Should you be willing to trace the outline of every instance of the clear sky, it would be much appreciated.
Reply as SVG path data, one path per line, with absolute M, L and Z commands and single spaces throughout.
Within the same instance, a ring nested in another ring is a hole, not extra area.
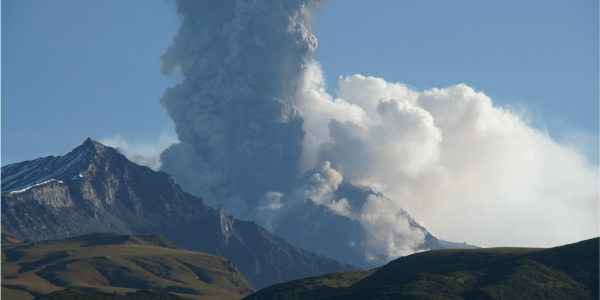
M 363 1 L 329 0 L 316 17 L 312 30 L 319 42 L 314 58 L 322 64 L 330 93 L 335 93 L 338 77 L 359 74 L 384 78 L 389 82 L 403 82 L 418 90 L 464 83 L 491 97 L 495 104 L 522 111 L 535 128 L 546 128 L 554 139 L 580 147 L 593 162 L 598 162 L 599 87 L 598 64 L 598 1 Z M 168 78 L 159 75 L 160 56 L 170 44 L 178 29 L 180 20 L 171 1 L 7 1 L 2 1 L 2 165 L 48 155 L 63 155 L 89 137 L 98 140 L 119 136 L 130 143 L 157 144 L 160 136 L 174 135 L 173 125 L 158 101 L 165 89 L 181 80 L 180 73 Z

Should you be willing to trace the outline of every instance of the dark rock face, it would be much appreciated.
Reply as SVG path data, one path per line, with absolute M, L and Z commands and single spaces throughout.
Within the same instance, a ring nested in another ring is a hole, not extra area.
M 17 238 L 37 240 L 58 239 L 99 232 L 113 232 L 127 234 L 159 234 L 168 237 L 185 249 L 215 254 L 233 260 L 242 272 L 257 289 L 302 277 L 318 275 L 323 273 L 355 269 L 357 268 L 295 246 L 261 228 L 253 222 L 240 221 L 228 216 L 221 206 L 217 211 L 204 205 L 202 199 L 186 193 L 165 172 L 157 172 L 132 162 L 112 148 L 89 139 L 64 157 L 47 157 L 2 167 L 2 227 Z

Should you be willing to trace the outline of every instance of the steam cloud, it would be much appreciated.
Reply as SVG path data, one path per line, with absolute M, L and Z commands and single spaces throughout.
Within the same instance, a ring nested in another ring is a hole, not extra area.
M 340 79 L 337 100 L 324 92 L 324 83 L 319 64 L 314 62 L 307 71 L 299 103 L 305 118 L 304 127 L 306 134 L 303 160 L 304 168 L 327 159 L 348 180 L 369 186 L 375 186 L 391 199 L 393 204 L 403 207 L 414 217 L 424 221 L 435 234 L 447 240 L 461 241 L 468 238 L 470 242 L 484 246 L 518 246 L 549 247 L 593 237 L 599 234 L 598 224 L 599 174 L 598 166 L 590 164 L 583 155 L 571 148 L 556 143 L 546 133 L 531 127 L 517 114 L 506 109 L 495 107 L 489 97 L 463 84 L 441 89 L 434 88 L 419 93 L 400 83 L 389 83 L 379 78 L 356 75 Z M 382 204 L 381 212 L 394 211 Z M 321 129 L 329 125 L 328 135 Z
M 161 58 L 165 76 L 180 68 L 186 79 L 163 95 L 161 103 L 175 124 L 179 142 L 162 152 L 161 169 L 171 174 L 188 192 L 203 197 L 210 206 L 221 204 L 238 218 L 254 220 L 274 233 L 306 201 L 358 222 L 363 226 L 367 236 L 366 253 L 368 259 L 379 264 L 419 250 L 427 232 L 412 225 L 416 221 L 406 213 L 425 221 L 428 228 L 444 239 L 468 242 L 484 246 L 554 246 L 598 235 L 598 167 L 590 164 L 576 151 L 556 143 L 546 134 L 531 127 L 516 113 L 493 106 L 491 99 L 464 84 L 417 92 L 400 83 L 388 83 L 382 79 L 357 75 L 340 78 L 336 99 L 326 93 L 320 64 L 309 60 L 317 44 L 308 24 L 310 17 L 321 5 L 321 1 L 281 0 L 230 0 L 207 2 L 177 0 L 183 23 L 171 46 Z M 335 194 L 343 180 L 375 189 L 362 204 L 345 198 L 336 199 Z
M 145 140 L 141 141 L 129 142 L 118 133 L 114 136 L 101 139 L 100 142 L 105 145 L 116 148 L 119 152 L 123 154 L 130 160 L 138 164 L 147 166 L 156 171 L 160 169 L 161 165 L 160 156 L 163 151 L 178 141 L 175 135 L 173 134 L 171 128 L 171 132 L 166 130 L 161 133 L 157 141 L 153 141 Z

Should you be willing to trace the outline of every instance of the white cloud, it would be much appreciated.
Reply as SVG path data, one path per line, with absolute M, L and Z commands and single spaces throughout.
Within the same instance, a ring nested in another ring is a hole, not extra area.
M 442 130 L 444 137 L 441 145 L 442 153 L 438 164 L 451 173 L 449 184 L 429 190 L 418 190 L 417 195 L 420 202 L 410 207 L 439 234 L 455 240 L 472 239 L 481 245 L 494 246 L 554 246 L 593 237 L 598 235 L 598 217 L 599 183 L 598 166 L 589 164 L 582 154 L 551 139 L 547 133 L 535 129 L 510 111 L 494 107 L 490 98 L 463 84 L 444 89 L 433 89 L 420 94 L 417 102 L 432 114 L 437 126 Z M 453 224 L 449 229 L 445 224 Z
M 303 114 L 306 136 L 304 144 L 303 169 L 311 169 L 317 162 L 330 161 L 332 169 L 339 171 L 345 179 L 378 188 L 391 198 L 394 205 L 406 209 L 412 216 L 421 220 L 442 239 L 463 241 L 484 246 L 520 246 L 549 247 L 598 236 L 599 169 L 597 165 L 591 164 L 575 149 L 552 140 L 547 133 L 533 128 L 518 114 L 506 109 L 495 107 L 489 97 L 463 84 L 441 89 L 432 89 L 419 93 L 400 83 L 389 83 L 382 79 L 357 75 L 340 79 L 337 100 L 325 93 L 320 67 L 317 63 L 312 63 L 305 75 L 305 83 L 300 92 L 300 108 Z M 385 228 L 394 218 L 382 213 L 389 211 L 375 208 L 379 202 L 373 201 L 369 207 L 369 220 L 374 220 L 370 228 Z M 397 236 L 391 240 L 397 245 L 388 249 L 403 249 L 401 239 Z M 330 206 L 344 211 L 344 203 L 336 203 Z M 399 229 L 404 220 L 397 218 Z M 391 243 L 380 240 L 382 247 Z
M 315 169 L 315 173 L 313 174 L 303 182 L 302 186 L 292 192 L 292 198 L 299 200 L 310 198 L 316 203 L 325 205 L 329 204 L 334 193 L 342 182 L 343 178 L 339 172 L 331 167 L 330 162 L 326 161 L 319 164 Z
M 410 226 L 411 217 L 395 202 L 385 196 L 370 195 L 362 207 L 362 211 L 358 219 L 368 232 L 367 239 L 366 250 L 368 255 L 367 259 L 382 264 L 401 256 L 412 254 L 425 240 L 425 234 L 421 229 Z
M 152 141 L 145 140 L 128 141 L 118 134 L 117 134 L 112 137 L 107 137 L 100 140 L 99 142 L 107 146 L 113 147 L 128 158 L 130 160 L 140 165 L 146 166 L 154 170 L 158 170 L 161 166 L 160 155 L 163 151 L 171 145 L 179 142 L 174 132 L 165 129 L 156 140 Z
M 266 229 L 271 232 L 275 232 L 275 227 L 281 216 L 284 205 L 281 201 L 282 193 L 278 192 L 271 192 L 266 193 L 261 199 L 257 207 L 249 214 L 249 218 L 257 221 L 260 225 Z

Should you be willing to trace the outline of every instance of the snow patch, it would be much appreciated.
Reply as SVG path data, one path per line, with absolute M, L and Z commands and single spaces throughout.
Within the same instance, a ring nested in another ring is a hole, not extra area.
M 32 188 L 39 186 L 45 185 L 51 182 L 57 182 L 63 184 L 65 183 L 63 181 L 59 181 L 55 179 L 51 179 L 37 184 L 35 184 L 19 190 L 9 191 L 8 193 L 12 194 L 21 193 L 26 191 Z
M 78 180 L 84 177 L 83 176 L 81 173 L 77 175 L 71 177 L 71 180 Z
M 90 161 L 94 154 L 91 148 L 79 147 L 64 156 L 50 156 L 41 158 L 31 161 L 27 161 L 2 167 L 2 193 L 12 192 L 21 190 L 27 187 L 34 186 L 40 182 L 46 182 L 52 179 L 59 180 L 79 179 L 84 176 L 80 175 L 89 167 Z

